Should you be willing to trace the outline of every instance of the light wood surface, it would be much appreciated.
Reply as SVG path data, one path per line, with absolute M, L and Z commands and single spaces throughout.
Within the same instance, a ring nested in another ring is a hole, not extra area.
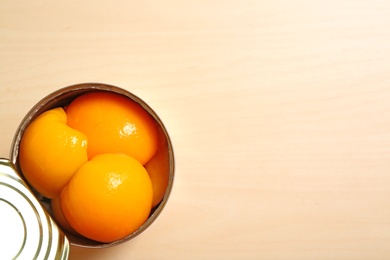
M 143 99 L 159 114 L 171 135 L 176 154 L 176 175 L 173 192 L 165 209 L 155 223 L 140 236 L 125 244 L 109 249 L 93 250 L 71 247 L 70 259 L 287 259 L 390 259 L 390 1 L 335 1 L 251 1 L 247 0 L 231 1 L 20 1 L 2 0 L 0 6 L 0 157 L 9 157 L 9 147 L 19 122 L 31 107 L 42 98 L 56 89 L 76 83 L 89 82 L 104 82 L 127 89 Z

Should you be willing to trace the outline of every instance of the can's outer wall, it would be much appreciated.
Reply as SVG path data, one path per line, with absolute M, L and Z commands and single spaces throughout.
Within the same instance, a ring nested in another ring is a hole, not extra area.
M 7 159 L 0 158 L 0 243 L 1 247 L 0 254 L 0 259 L 35 259 L 39 260 L 50 259 L 58 259 L 63 260 L 68 259 L 69 253 L 69 244 L 68 240 L 64 234 L 58 227 L 51 217 L 38 201 L 26 184 L 20 176 L 12 163 Z

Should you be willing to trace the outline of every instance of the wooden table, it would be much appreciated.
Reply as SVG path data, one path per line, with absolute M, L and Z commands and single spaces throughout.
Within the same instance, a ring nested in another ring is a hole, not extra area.
M 93 250 L 71 247 L 70 259 L 287 259 L 390 259 L 390 1 L 358 0 L 296 1 L 107 1 L 5 1 L 0 3 L 0 157 L 9 157 L 9 148 L 17 126 L 29 109 L 43 97 L 59 88 L 81 82 L 104 82 L 124 88 L 145 100 L 160 116 L 172 137 L 176 158 L 176 176 L 172 193 L 167 206 L 154 224 L 140 236 L 129 242 L 110 249 Z

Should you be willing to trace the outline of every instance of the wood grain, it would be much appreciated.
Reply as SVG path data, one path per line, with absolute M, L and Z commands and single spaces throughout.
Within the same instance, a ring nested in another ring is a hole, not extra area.
M 105 82 L 125 88 L 144 99 L 162 118 L 172 138 L 176 157 L 176 176 L 172 195 L 163 213 L 145 233 L 128 243 L 113 248 L 96 251 L 72 247 L 70 259 L 362 259 L 390 259 L 390 1 L 216 1 L 102 1 L 1 1 L 0 11 L 0 156 L 7 157 L 12 138 L 20 121 L 30 108 L 44 96 L 61 87 L 80 82 Z

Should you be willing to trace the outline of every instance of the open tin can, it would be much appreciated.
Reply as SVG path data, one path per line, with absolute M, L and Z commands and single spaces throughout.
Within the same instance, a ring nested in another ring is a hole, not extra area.
M 94 248 L 102 248 L 115 246 L 134 238 L 148 228 L 157 218 L 166 204 L 172 188 L 174 176 L 174 158 L 172 144 L 165 126 L 155 112 L 141 99 L 124 89 L 110 85 L 98 83 L 85 83 L 70 86 L 60 89 L 50 94 L 37 103 L 25 116 L 18 128 L 11 146 L 10 159 L 0 159 L 0 243 L 7 250 L 0 250 L 0 259 L 68 259 L 70 244 L 81 247 Z M 165 137 L 168 150 L 169 179 L 165 194 L 161 202 L 153 208 L 146 222 L 138 229 L 123 239 L 109 243 L 102 243 L 69 233 L 58 226 L 52 216 L 50 205 L 50 200 L 44 197 L 31 187 L 24 177 L 19 165 L 19 146 L 25 130 L 32 121 L 45 111 L 58 107 L 64 107 L 77 97 L 83 94 L 95 91 L 104 91 L 122 95 L 132 100 L 140 105 L 152 116 Z

